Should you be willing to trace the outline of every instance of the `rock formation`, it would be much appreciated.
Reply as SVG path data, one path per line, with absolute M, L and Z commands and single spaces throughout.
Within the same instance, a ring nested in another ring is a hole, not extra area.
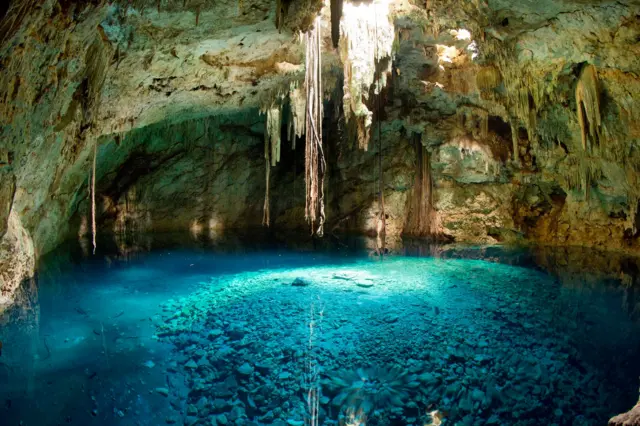
M 640 425 L 640 402 L 638 405 L 628 412 L 614 417 L 609 421 L 609 426 L 631 426 Z

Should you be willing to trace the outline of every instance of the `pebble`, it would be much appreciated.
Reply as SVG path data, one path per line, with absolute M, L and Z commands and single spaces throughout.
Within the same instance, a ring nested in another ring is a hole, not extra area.
M 163 387 L 159 387 L 155 389 L 155 392 L 166 397 L 168 396 L 169 392 L 169 391 L 167 388 Z
M 305 287 L 310 285 L 310 282 L 298 277 L 293 281 L 291 285 L 293 286 L 300 287 Z
M 285 380 L 290 378 L 291 376 L 292 375 L 288 372 L 284 371 L 285 372 L 281 372 L 278 376 L 278 379 L 281 380 Z
M 251 375 L 253 373 L 254 369 L 250 364 L 246 363 L 243 363 L 237 370 L 237 372 L 242 375 L 247 376 Z
M 485 397 L 485 393 L 482 390 L 478 389 L 474 389 L 471 395 L 472 399 L 475 401 L 483 401 Z

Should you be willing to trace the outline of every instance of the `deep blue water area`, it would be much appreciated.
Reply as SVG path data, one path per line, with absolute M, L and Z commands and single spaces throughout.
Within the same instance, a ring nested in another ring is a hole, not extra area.
M 36 280 L 25 282 L 15 306 L 0 317 L 0 425 L 421 425 L 605 425 L 609 417 L 631 408 L 637 402 L 640 371 L 640 271 L 638 260 L 619 254 L 570 249 L 441 246 L 412 241 L 398 242 L 387 250 L 375 250 L 376 242 L 358 238 L 294 242 L 285 238 L 244 238 L 197 242 L 181 238 L 156 236 L 125 243 L 101 242 L 94 256 L 77 244 L 65 245 L 41 259 Z

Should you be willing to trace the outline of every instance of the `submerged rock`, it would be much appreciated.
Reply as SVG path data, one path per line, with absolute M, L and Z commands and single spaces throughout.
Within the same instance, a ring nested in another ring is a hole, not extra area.
M 357 282 L 356 285 L 363 288 L 370 288 L 374 286 L 374 284 L 369 282 Z
M 297 287 L 305 287 L 310 285 L 310 282 L 306 280 L 299 277 L 293 281 L 291 285 Z
M 163 387 L 159 387 L 155 389 L 155 392 L 166 397 L 169 393 L 169 391 L 167 388 Z
M 237 370 L 238 373 L 244 376 L 248 376 L 251 375 L 254 371 L 254 367 L 247 363 L 245 363 L 241 365 Z

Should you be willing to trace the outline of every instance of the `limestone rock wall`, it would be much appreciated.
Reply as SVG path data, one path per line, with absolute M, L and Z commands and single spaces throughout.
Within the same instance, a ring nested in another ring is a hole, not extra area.
M 276 29 L 276 4 L 270 1 L 242 2 L 124 1 L 120 2 L 80 1 L 16 1 L 0 8 L 0 189 L 0 250 L 3 302 L 10 301 L 17 284 L 33 275 L 36 259 L 64 240 L 86 232 L 87 203 L 85 199 L 94 146 L 98 145 L 100 160 L 114 151 L 102 140 L 126 138 L 123 133 L 161 123 L 165 126 L 204 117 L 260 107 L 263 99 L 288 89 L 289 83 L 300 76 L 303 49 L 292 31 L 305 30 L 321 6 L 318 0 L 289 1 Z M 102 198 L 115 203 L 100 221 L 99 227 L 111 226 L 112 210 L 117 210 L 121 193 L 112 192 L 98 198 L 102 209 Z M 123 154 L 122 150 L 104 164 L 119 169 L 118 159 L 135 164 L 136 151 Z M 160 153 L 148 157 L 151 167 L 159 167 L 169 160 Z M 99 188 L 112 189 L 115 183 L 99 181 Z M 163 205 L 164 195 L 154 205 Z M 167 221 L 157 220 L 165 228 Z M 172 153 L 173 147 L 161 148 Z

